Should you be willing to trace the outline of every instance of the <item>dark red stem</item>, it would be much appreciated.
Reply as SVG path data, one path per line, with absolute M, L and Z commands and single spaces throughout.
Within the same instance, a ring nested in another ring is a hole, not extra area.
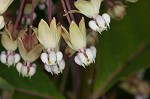
M 52 19 L 51 11 L 52 1 L 51 0 L 47 0 L 48 14 L 47 12 L 48 16 L 48 22 L 50 25 L 50 23 Z
M 19 22 L 20 21 L 23 9 L 24 8 L 25 0 L 20 0 L 20 6 L 17 17 L 15 23 L 13 33 L 12 35 L 14 36 L 12 37 L 16 37 L 16 35 L 15 35 Z

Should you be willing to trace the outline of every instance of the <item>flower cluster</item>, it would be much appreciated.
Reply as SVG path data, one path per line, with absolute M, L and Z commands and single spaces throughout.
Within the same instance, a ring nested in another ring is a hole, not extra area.
M 37 27 L 30 26 L 29 29 L 26 27 L 22 29 L 18 30 L 17 31 L 17 26 L 19 19 L 17 20 L 15 25 L 12 24 L 12 22 L 8 22 L 8 24 L 5 24 L 4 18 L 2 15 L 7 9 L 13 1 L 14 0 L 1 0 L 0 7 L 1 5 L 0 12 L 0 20 L 1 38 L 1 42 L 6 51 L 2 51 L 0 55 L 0 61 L 4 64 L 5 64 L 9 67 L 13 65 L 14 65 L 21 76 L 25 77 L 29 77 L 33 76 L 36 72 L 37 65 L 34 62 L 39 58 L 40 58 L 44 65 L 45 70 L 53 75 L 54 74 L 58 75 L 58 74 L 62 73 L 65 68 L 65 61 L 63 53 L 60 49 L 60 45 L 61 35 L 69 47 L 65 48 L 71 48 L 73 52 L 72 53 L 73 55 L 76 51 L 76 53 L 74 60 L 76 64 L 84 67 L 85 68 L 95 62 L 97 50 L 93 43 L 95 43 L 97 36 L 95 32 L 99 32 L 100 34 L 104 31 L 110 28 L 110 23 L 111 19 L 108 13 L 104 13 L 101 15 L 99 12 L 101 4 L 103 0 L 77 0 L 74 4 L 77 9 L 77 12 L 82 14 L 91 19 L 88 23 L 89 27 L 91 32 L 92 30 L 93 34 L 94 35 L 92 39 L 88 34 L 88 30 L 86 30 L 86 27 L 84 18 L 83 16 L 78 25 L 75 21 L 70 21 L 69 24 L 70 22 L 69 30 L 67 30 L 64 26 L 59 23 L 57 24 L 55 17 L 51 20 L 51 17 L 47 17 L 50 22 L 48 23 L 42 19 L 41 19 Z M 34 6 L 30 4 L 26 4 L 25 6 L 21 3 L 22 10 L 24 6 L 24 13 L 22 13 L 22 17 L 20 20 L 23 24 L 28 25 L 32 25 L 33 21 L 36 17 L 34 10 Z M 115 7 L 114 5 L 111 9 L 109 9 L 110 15 L 114 15 L 112 16 L 119 18 L 123 18 L 122 12 L 124 13 L 125 12 L 125 8 L 123 4 L 119 2 L 114 2 Z M 46 0 L 41 0 L 43 1 L 37 3 L 41 9 L 46 9 Z M 18 13 L 21 17 L 21 10 L 19 10 Z M 15 52 L 17 48 L 19 49 L 19 53 Z M 48 12 L 48 16 L 50 15 L 50 12 Z M 21 57 L 23 59 L 20 61 Z M 22 0 L 22 2 L 24 1 L 26 0 Z M 133 0 L 129 0 L 127 1 L 131 1 Z

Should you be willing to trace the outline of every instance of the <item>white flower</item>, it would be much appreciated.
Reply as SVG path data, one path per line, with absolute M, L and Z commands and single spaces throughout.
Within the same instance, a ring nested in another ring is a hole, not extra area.
M 94 20 L 92 20 L 89 22 L 89 26 L 91 29 L 100 33 L 104 31 L 104 30 L 108 30 L 106 29 L 111 27 L 109 26 L 110 20 L 110 16 L 106 13 L 105 12 L 102 16 L 98 15 L 96 16 Z
M 20 75 L 21 73 L 23 77 L 30 77 L 34 75 L 36 71 L 36 64 L 32 64 L 29 62 L 24 62 L 23 64 L 19 62 L 18 64 L 17 62 L 16 68 Z
M 91 48 L 86 48 L 86 30 L 84 20 L 84 19 L 83 17 L 79 24 L 79 27 L 77 26 L 75 22 L 72 21 L 71 25 L 70 25 L 69 29 L 70 35 L 67 30 L 63 27 L 61 28 L 65 31 L 61 33 L 63 34 L 62 35 L 67 44 L 73 49 L 73 50 L 78 51 L 78 52 L 74 59 L 77 64 L 82 66 L 84 67 L 90 65 L 90 64 L 95 62 L 96 54 L 96 48 L 93 46 L 89 47 Z
M 48 25 L 44 20 L 41 20 L 38 26 L 38 29 L 34 28 L 32 29 L 34 30 L 39 41 L 43 46 L 46 50 L 46 52 L 44 52 L 41 54 L 41 58 L 42 62 L 46 65 L 44 66 L 46 70 L 52 74 L 57 74 L 61 73 L 65 66 L 65 62 L 62 66 L 61 64 L 62 60 L 64 63 L 63 56 L 62 52 L 58 50 L 59 48 L 59 44 L 61 33 L 60 35 L 61 31 L 61 27 L 60 26 L 56 26 L 56 21 L 54 17 L 50 24 L 50 28 Z
M 14 65 L 20 61 L 20 55 L 19 54 L 12 51 L 6 51 L 8 52 L 2 51 L 0 55 L 0 61 L 4 64 L 8 65 L 9 68 L 10 66 Z

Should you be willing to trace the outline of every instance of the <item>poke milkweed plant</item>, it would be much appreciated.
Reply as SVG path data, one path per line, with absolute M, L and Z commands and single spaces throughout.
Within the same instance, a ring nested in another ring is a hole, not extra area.
M 105 98 L 110 95 L 105 94 L 112 85 L 123 77 L 134 78 L 134 79 L 127 80 L 119 85 L 121 88 L 134 95 L 138 99 L 138 97 L 148 97 L 149 92 L 149 84 L 141 78 L 134 74 L 134 76 L 128 76 L 133 72 L 143 68 L 149 68 L 150 63 L 146 61 L 143 62 L 143 58 L 150 59 L 149 44 L 148 37 L 141 41 L 136 42 L 132 41 L 132 35 L 128 33 L 126 34 L 119 34 L 120 27 L 113 29 L 114 24 L 119 24 L 120 20 L 124 19 L 128 2 L 134 3 L 138 0 L 19 0 L 1 0 L 0 7 L 0 18 L 1 50 L 0 59 L 1 63 L 0 70 L 0 88 L 2 89 L 2 98 L 4 97 L 3 93 L 7 93 L 8 98 L 12 98 L 16 99 L 20 97 L 19 95 L 20 91 L 26 98 L 27 94 L 31 95 L 25 99 L 36 97 L 44 99 L 61 99 L 65 98 L 74 99 L 99 99 L 100 97 Z M 133 86 L 134 91 L 131 91 L 129 86 Z M 122 41 L 127 41 L 128 37 L 130 43 Z M 122 49 L 122 48 L 128 49 L 126 51 Z M 127 23 L 124 25 L 129 27 Z M 5 69 L 7 65 L 9 69 Z M 129 34 L 129 37 L 126 35 Z

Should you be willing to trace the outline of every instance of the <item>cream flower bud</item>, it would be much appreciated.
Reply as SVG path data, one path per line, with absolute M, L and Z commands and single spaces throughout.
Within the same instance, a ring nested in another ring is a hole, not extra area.
M 0 29 L 2 29 L 5 25 L 4 17 L 2 16 L 0 16 Z
M 114 6 L 113 7 L 108 9 L 108 11 L 107 11 L 109 15 L 113 18 L 117 20 L 123 19 L 126 14 L 126 10 L 125 6 L 122 2 L 116 1 L 115 3 L 114 1 Z
M 3 14 L 7 9 L 14 0 L 1 0 L 0 3 L 1 1 L 0 6 L 0 14 Z
M 126 1 L 134 3 L 135 3 L 139 0 L 126 0 Z

